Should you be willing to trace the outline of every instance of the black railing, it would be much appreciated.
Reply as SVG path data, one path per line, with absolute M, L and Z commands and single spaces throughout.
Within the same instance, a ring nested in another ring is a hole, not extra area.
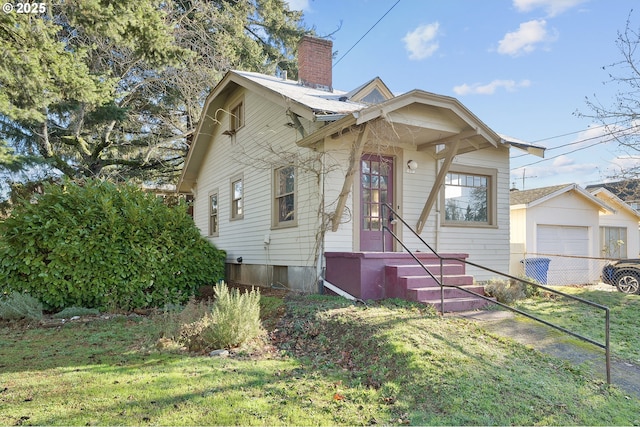
M 550 288 L 546 286 L 519 278 L 469 261 L 463 258 L 449 257 L 442 256 L 429 245 L 390 205 L 385 203 L 381 208 L 382 218 L 389 218 L 389 223 L 393 220 L 399 220 L 427 248 L 439 259 L 440 267 L 440 274 L 438 279 L 388 226 L 383 223 L 381 230 L 382 238 L 383 252 L 385 251 L 384 238 L 384 232 L 389 233 L 417 262 L 440 287 L 441 302 L 440 307 L 441 313 L 444 314 L 444 287 L 455 288 L 483 299 L 541 323 L 605 350 L 607 384 L 611 384 L 610 341 L 610 311 L 608 307 Z M 516 308 L 470 290 L 458 285 L 448 285 L 443 282 L 443 267 L 445 261 L 457 261 L 521 283 L 539 288 L 552 293 L 604 311 L 605 315 L 605 344 L 574 332 Z M 389 213 L 388 217 L 384 215 L 386 208 Z

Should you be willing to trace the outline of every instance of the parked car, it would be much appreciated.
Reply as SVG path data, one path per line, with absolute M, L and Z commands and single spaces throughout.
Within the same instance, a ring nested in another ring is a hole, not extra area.
M 603 282 L 617 287 L 617 289 L 621 292 L 629 294 L 635 294 L 640 293 L 640 259 L 625 259 L 610 263 L 604 266 L 601 278 Z

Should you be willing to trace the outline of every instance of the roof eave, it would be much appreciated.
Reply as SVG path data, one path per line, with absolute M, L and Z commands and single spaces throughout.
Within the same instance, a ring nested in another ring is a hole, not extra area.
M 411 104 L 417 103 L 450 110 L 466 123 L 470 128 L 475 129 L 477 134 L 483 137 L 492 146 L 497 147 L 501 144 L 502 138 L 455 98 L 436 94 L 416 89 L 386 101 L 363 109 L 357 112 L 357 124 L 361 124 L 385 116 L 391 112 Z
M 310 147 L 324 140 L 328 136 L 332 135 L 356 124 L 356 117 L 352 114 L 347 114 L 338 120 L 328 124 L 319 129 L 319 130 L 296 142 L 299 147 Z

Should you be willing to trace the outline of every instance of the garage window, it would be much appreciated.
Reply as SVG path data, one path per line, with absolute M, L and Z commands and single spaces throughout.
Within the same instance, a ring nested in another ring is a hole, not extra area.
M 624 227 L 600 227 L 601 252 L 603 257 L 621 259 L 627 257 L 627 229 Z
M 444 225 L 496 225 L 495 212 L 495 192 L 496 171 L 486 169 L 459 167 L 453 169 L 447 174 L 445 179 L 443 203 L 444 209 Z

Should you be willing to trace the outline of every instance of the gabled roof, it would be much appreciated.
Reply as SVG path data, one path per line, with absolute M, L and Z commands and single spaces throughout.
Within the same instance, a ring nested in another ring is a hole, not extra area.
M 329 92 L 323 90 L 302 86 L 296 81 L 280 79 L 276 77 L 253 72 L 239 71 L 231 71 L 227 74 L 231 79 L 239 83 L 244 82 L 243 86 L 252 88 L 255 90 L 262 90 L 267 89 L 280 97 L 284 97 L 308 108 L 316 117 L 309 117 L 309 115 L 300 115 L 310 120 L 316 120 L 324 114 L 334 115 L 338 114 L 343 115 L 357 111 L 367 106 L 366 104 L 350 101 L 346 92 L 336 90 Z M 238 76 L 240 79 L 233 77 Z
M 302 146 L 310 146 L 321 141 L 325 137 L 353 125 L 360 125 L 382 119 L 392 122 L 393 126 L 388 135 L 384 135 L 380 130 L 377 134 L 382 137 L 386 136 L 397 141 L 419 145 L 419 150 L 435 150 L 437 146 L 444 144 L 453 138 L 460 137 L 468 141 L 469 151 L 489 146 L 497 147 L 503 143 L 502 138 L 492 130 L 455 98 L 415 89 L 375 105 L 369 105 L 301 140 L 297 143 Z M 466 152 L 462 148 L 458 154 Z
M 393 98 L 394 95 L 392 93 L 383 81 L 378 77 L 373 79 L 354 89 L 346 94 L 347 98 L 356 102 L 360 102 L 370 104 L 372 103 L 364 100 L 369 95 L 375 91 L 385 99 L 380 99 L 377 103 Z
M 511 209 L 518 209 L 534 207 L 556 197 L 572 191 L 582 197 L 589 202 L 597 206 L 600 211 L 615 213 L 615 210 L 582 188 L 576 184 L 565 184 L 520 191 L 521 190 L 512 190 L 510 193 L 510 203 Z
M 640 200 L 640 180 L 636 179 L 628 179 L 619 181 L 588 185 L 586 189 L 590 191 L 594 189 L 602 188 L 606 189 L 624 201 L 628 202 Z
M 319 130 L 296 142 L 301 146 L 310 146 L 333 134 L 342 132 L 356 126 L 371 122 L 391 122 L 393 126 L 377 129 L 379 138 L 386 137 L 399 143 L 413 144 L 420 150 L 429 150 L 439 160 L 450 153 L 440 147 L 454 140 L 464 141 L 457 154 L 490 147 L 505 146 L 511 144 L 492 130 L 455 98 L 435 94 L 419 90 L 414 90 L 395 97 L 378 77 L 350 92 L 337 91 L 329 92 L 300 85 L 298 82 L 253 72 L 239 71 L 228 71 L 206 99 L 202 114 L 193 138 L 178 185 L 178 191 L 190 191 L 196 180 L 204 158 L 209 147 L 210 140 L 221 120 L 228 97 L 239 87 L 245 88 L 284 108 L 290 112 L 309 121 L 330 122 Z M 392 97 L 376 104 L 354 101 L 366 97 L 373 89 L 383 98 Z
M 640 221 L 640 213 L 634 209 L 627 203 L 612 192 L 607 189 L 603 187 L 593 188 L 587 190 L 592 194 L 597 197 L 604 197 L 609 205 L 613 205 L 619 209 L 628 213 L 634 216 Z

